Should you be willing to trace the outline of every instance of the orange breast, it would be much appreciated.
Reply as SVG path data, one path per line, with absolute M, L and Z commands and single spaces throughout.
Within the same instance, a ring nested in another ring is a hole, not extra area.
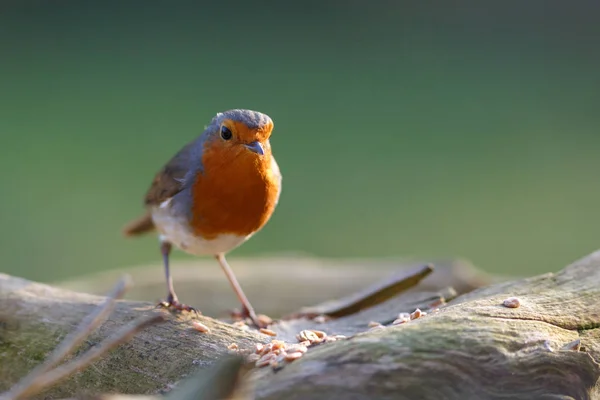
M 270 151 L 262 157 L 257 157 L 252 153 L 245 150 L 238 152 L 224 152 L 219 149 L 206 148 L 203 155 L 203 164 L 204 172 L 198 176 L 192 190 L 193 200 L 192 218 L 191 225 L 195 234 L 206 239 L 212 239 L 221 234 L 233 234 L 241 236 L 246 236 L 259 230 L 268 220 L 274 211 L 279 191 L 279 180 L 271 171 L 271 155 Z

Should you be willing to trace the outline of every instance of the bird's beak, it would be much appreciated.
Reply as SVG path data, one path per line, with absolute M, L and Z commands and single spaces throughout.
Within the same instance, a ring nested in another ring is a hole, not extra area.
M 260 155 L 264 155 L 264 149 L 261 143 L 257 141 L 255 141 L 248 144 L 245 144 L 246 147 L 253 152 L 254 152 Z

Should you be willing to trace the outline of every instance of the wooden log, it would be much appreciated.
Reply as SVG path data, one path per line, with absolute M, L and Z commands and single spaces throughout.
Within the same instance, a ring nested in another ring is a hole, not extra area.
M 435 291 L 451 285 L 459 294 L 468 292 L 476 288 L 507 279 L 488 274 L 478 269 L 466 260 L 413 261 L 398 259 L 368 260 L 354 259 L 350 260 L 322 259 L 305 256 L 283 255 L 265 258 L 231 258 L 230 263 L 247 295 L 258 312 L 274 317 L 280 317 L 302 308 L 354 293 L 386 277 L 429 263 L 435 265 L 435 272 L 420 283 L 418 290 Z M 201 310 L 205 315 L 226 317 L 227 311 L 240 306 L 218 264 L 212 258 L 201 258 L 190 261 L 174 260 L 171 268 L 176 290 L 180 300 Z M 123 273 L 130 275 L 135 284 L 127 294 L 127 299 L 154 302 L 166 296 L 163 268 L 159 262 L 151 265 L 145 265 L 87 275 L 52 284 L 61 288 L 82 292 L 101 295 L 107 292 Z
M 326 321 L 305 318 L 277 321 L 270 327 L 286 342 L 296 342 L 296 335 L 300 329 L 318 329 L 329 335 L 344 334 L 348 339 L 312 345 L 304 356 L 276 371 L 269 367 L 255 370 L 250 376 L 256 399 L 415 399 L 548 399 L 555 398 L 590 399 L 599 394 L 600 362 L 600 251 L 577 262 L 558 273 L 490 285 L 462 295 L 443 305 L 444 295 L 453 291 L 428 287 L 401 294 L 371 308 Z M 211 367 L 228 352 L 227 346 L 234 341 L 240 349 L 251 349 L 258 343 L 269 343 L 273 338 L 255 331 L 244 331 L 208 317 L 185 314 L 173 316 L 149 303 L 128 300 L 119 302 L 114 314 L 81 348 L 81 352 L 103 339 L 117 327 L 139 316 L 163 313 L 169 316 L 167 323 L 150 327 L 90 367 L 42 394 L 38 398 L 80 397 L 85 394 L 111 393 L 156 395 L 168 390 L 180 379 Z M 45 358 L 46 354 L 101 300 L 101 296 L 78 293 L 0 274 L 0 390 L 6 390 Z M 391 324 L 399 312 L 413 312 L 417 308 L 426 311 L 426 315 L 399 325 Z M 211 329 L 211 333 L 199 333 L 191 324 L 196 318 Z M 512 295 L 520 300 L 519 308 L 505 308 L 503 301 Z M 369 330 L 369 321 L 380 322 L 383 326 Z

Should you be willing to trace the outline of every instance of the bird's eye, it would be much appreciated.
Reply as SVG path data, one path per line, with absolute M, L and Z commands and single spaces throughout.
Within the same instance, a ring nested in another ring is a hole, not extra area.
M 222 126 L 221 129 L 221 137 L 225 140 L 230 140 L 232 137 L 232 133 L 230 129 L 225 126 Z

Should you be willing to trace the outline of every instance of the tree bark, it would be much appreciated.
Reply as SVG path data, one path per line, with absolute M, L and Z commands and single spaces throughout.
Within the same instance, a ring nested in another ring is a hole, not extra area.
M 270 328 L 277 333 L 277 339 L 296 343 L 296 334 L 303 329 L 318 329 L 330 335 L 343 334 L 349 339 L 311 346 L 304 356 L 277 371 L 267 368 L 254 370 L 250 378 L 257 399 L 556 399 L 590 399 L 599 394 L 600 360 L 600 252 L 596 252 L 559 272 L 487 286 L 456 297 L 451 289 L 427 287 L 406 292 L 366 309 L 323 322 L 305 318 L 297 318 L 275 322 Z M 274 338 L 252 330 L 246 331 L 207 317 L 182 314 L 170 317 L 166 323 L 150 327 L 88 368 L 42 394 L 37 398 L 60 398 L 102 393 L 155 394 L 166 391 L 190 373 L 208 369 L 227 353 L 229 344 L 236 343 L 240 349 L 251 349 L 258 343 L 268 343 Z M 0 274 L 0 390 L 6 390 L 42 360 L 46 355 L 103 297 L 78 293 Z M 168 312 L 155 308 L 152 303 L 127 300 L 119 302 L 115 312 L 79 351 L 84 351 L 107 336 L 116 327 L 142 315 Z M 390 324 L 400 312 L 413 312 L 417 308 L 428 311 L 427 315 L 399 325 Z M 503 307 L 503 300 L 512 296 L 519 298 L 520 308 Z M 212 330 L 202 334 L 193 328 L 192 320 L 199 320 Z M 376 321 L 386 326 L 369 330 L 369 321 Z

